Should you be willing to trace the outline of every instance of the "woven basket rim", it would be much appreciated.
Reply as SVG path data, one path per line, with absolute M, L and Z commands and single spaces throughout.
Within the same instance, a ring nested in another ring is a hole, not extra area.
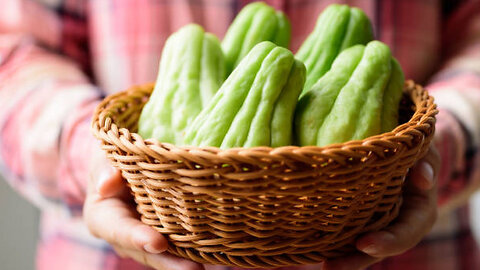
M 108 140 L 106 136 L 100 136 L 101 131 L 107 134 L 110 130 L 114 130 L 118 137 L 123 137 L 134 144 L 139 143 L 142 147 L 138 148 L 136 154 L 142 153 L 147 156 L 150 154 L 142 150 L 145 146 L 155 152 L 161 148 L 170 151 L 178 150 L 181 152 L 186 151 L 192 154 L 199 153 L 205 153 L 214 154 L 218 156 L 228 156 L 229 154 L 249 156 L 249 152 L 257 154 L 261 153 L 264 154 L 280 155 L 287 152 L 290 155 L 310 153 L 316 155 L 324 153 L 330 154 L 347 150 L 353 151 L 357 150 L 364 152 L 376 145 L 383 143 L 387 144 L 396 142 L 402 140 L 402 135 L 413 130 L 426 130 L 430 124 L 428 123 L 438 112 L 432 96 L 428 94 L 421 85 L 417 84 L 412 80 L 405 80 L 405 88 L 421 88 L 425 104 L 422 108 L 417 104 L 415 104 L 416 109 L 409 121 L 399 125 L 391 131 L 371 136 L 361 140 L 353 140 L 342 143 L 331 144 L 324 146 L 300 146 L 294 145 L 275 147 L 265 146 L 247 147 L 239 147 L 224 149 L 218 147 L 206 146 L 202 147 L 183 145 L 176 145 L 169 143 L 159 141 L 153 138 L 144 139 L 140 134 L 131 131 L 126 128 L 120 128 L 110 116 L 104 114 L 102 111 L 109 103 L 124 95 L 128 95 L 130 91 L 136 87 L 145 88 L 153 88 L 154 84 L 153 82 L 143 84 L 131 87 L 127 90 L 116 93 L 107 97 L 96 107 L 92 121 L 92 130 L 96 137 Z M 422 109 L 427 110 L 422 113 Z

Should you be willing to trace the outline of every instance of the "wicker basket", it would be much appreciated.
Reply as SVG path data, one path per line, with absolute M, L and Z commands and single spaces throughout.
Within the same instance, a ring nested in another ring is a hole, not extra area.
M 108 97 L 97 107 L 93 121 L 93 133 L 101 140 L 108 157 L 128 181 L 135 198 L 142 221 L 166 236 L 170 242 L 169 253 L 201 263 L 218 264 L 245 267 L 276 267 L 316 263 L 328 258 L 339 256 L 354 249 L 352 243 L 359 234 L 380 229 L 389 224 L 398 214 L 402 199 L 402 186 L 409 168 L 424 155 L 433 137 L 436 111 L 434 101 L 421 86 L 407 81 L 400 113 L 402 123 L 394 131 L 362 140 L 321 147 L 302 147 L 290 146 L 277 148 L 261 147 L 245 149 L 239 148 L 224 150 L 212 147 L 181 147 L 152 140 L 145 140 L 136 133 L 138 117 L 153 88 L 153 84 L 133 87 L 126 91 Z

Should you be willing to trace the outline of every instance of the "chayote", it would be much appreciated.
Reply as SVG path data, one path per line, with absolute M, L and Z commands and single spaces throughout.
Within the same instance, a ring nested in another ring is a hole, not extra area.
M 207 33 L 198 25 L 191 24 L 183 27 L 169 37 L 162 52 L 158 76 L 153 93 L 141 113 L 138 126 L 139 134 L 145 138 L 155 138 L 162 142 L 167 142 L 177 144 L 182 144 L 185 129 L 208 103 L 220 87 L 226 77 L 226 65 L 219 41 L 214 35 Z
M 263 41 L 271 41 L 279 46 L 288 47 L 291 33 L 291 26 L 289 20 L 281 11 L 277 11 L 272 7 L 262 2 L 256 2 L 247 5 L 241 10 L 230 26 L 222 42 L 222 48 L 224 52 L 227 64 L 227 69 L 229 73 L 234 69 L 245 55 L 257 44 Z
M 361 139 L 393 129 L 397 125 L 399 104 L 401 99 L 404 82 L 403 73 L 397 61 L 392 58 L 390 50 L 388 46 L 379 41 L 373 41 L 365 45 L 357 45 L 343 51 L 334 62 L 331 68 L 312 88 L 301 97 L 297 106 L 295 116 L 295 131 L 297 143 L 302 146 L 309 145 L 321 146 L 353 140 Z
M 269 41 L 265 41 L 256 45 L 234 70 L 221 87 L 209 105 L 203 109 L 186 132 L 185 143 L 189 145 L 204 146 L 212 146 L 224 148 L 240 147 L 269 146 L 275 147 L 292 144 L 292 136 L 293 116 L 299 95 L 303 87 L 306 71 L 304 65 L 299 61 L 295 59 L 293 54 L 287 49 L 280 47 Z
M 373 30 L 369 19 L 362 10 L 344 5 L 332 4 L 325 9 L 320 15 L 314 29 L 301 46 L 296 54 L 297 59 L 303 61 L 307 69 L 307 75 L 303 93 L 309 90 L 330 68 L 333 62 L 339 53 L 345 49 L 357 44 L 365 44 L 373 39 Z
M 399 109 L 399 104 L 402 97 L 405 78 L 402 70 L 400 65 L 396 59 L 392 59 L 392 71 L 390 79 L 387 87 L 385 90 L 383 101 L 382 122 L 382 133 L 391 131 L 398 125 Z

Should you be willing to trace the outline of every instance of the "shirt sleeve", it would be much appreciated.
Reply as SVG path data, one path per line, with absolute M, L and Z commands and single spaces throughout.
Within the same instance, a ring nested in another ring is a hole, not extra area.
M 90 64 L 87 19 L 87 1 L 10 0 L 1 6 L 0 13 L 0 172 L 13 188 L 42 209 L 52 211 L 59 210 L 63 211 L 81 209 L 88 172 L 86 165 L 90 159 L 90 150 L 99 148 L 89 130 L 89 119 L 94 106 L 98 103 L 102 94 L 96 86 L 92 84 L 88 75 L 91 74 Z
M 100 92 L 83 73 L 77 64 L 63 56 L 58 55 L 37 45 L 30 36 L 22 34 L 0 34 L 0 171 L 11 186 L 41 208 L 50 208 L 55 207 L 65 209 L 65 202 L 74 208 L 82 202 L 80 193 L 87 179 L 76 180 L 79 176 L 77 172 L 81 170 L 84 162 L 76 162 L 81 158 L 88 160 L 88 150 L 94 147 L 95 142 L 90 133 L 85 132 L 87 119 L 100 97 Z M 72 151 L 78 151 L 76 161 L 64 157 Z M 78 138 L 77 130 L 81 131 L 83 138 Z M 76 145 L 67 151 L 73 141 Z
M 480 162 L 478 150 L 480 143 L 480 2 L 469 2 L 456 11 L 446 24 L 445 41 L 446 46 L 445 51 L 449 56 L 440 70 L 433 77 L 427 88 L 434 97 L 440 112 L 437 117 L 435 143 L 440 153 L 442 160 L 439 176 L 439 193 L 440 205 L 450 202 L 460 195 L 473 192 L 479 184 Z

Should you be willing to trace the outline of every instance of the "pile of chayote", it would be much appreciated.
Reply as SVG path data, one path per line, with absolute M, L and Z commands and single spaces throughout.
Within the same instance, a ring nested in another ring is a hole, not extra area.
M 205 32 L 200 26 L 193 24 L 185 26 L 169 37 L 163 50 L 155 88 L 139 119 L 138 131 L 141 136 L 179 145 L 212 146 L 223 148 L 260 146 L 311 145 L 321 146 L 364 138 L 391 130 L 398 125 L 398 111 L 404 83 L 404 76 L 399 64 L 392 56 L 388 46 L 379 41 L 373 41 L 372 25 L 363 11 L 343 5 L 331 5 L 322 12 L 313 31 L 308 37 L 295 55 L 287 49 L 291 33 L 290 23 L 284 14 L 261 2 L 256 2 L 246 6 L 235 19 L 221 42 L 213 35 Z

